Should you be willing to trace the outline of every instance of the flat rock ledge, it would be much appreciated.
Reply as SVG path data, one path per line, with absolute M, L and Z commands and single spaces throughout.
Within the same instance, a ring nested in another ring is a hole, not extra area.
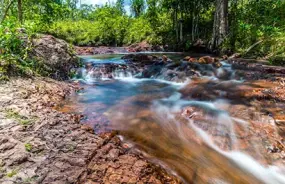
M 83 183 L 87 184 L 106 183 L 180 183 L 177 179 L 167 174 L 163 169 L 148 162 L 140 155 L 124 145 L 115 134 L 107 134 L 101 137 L 94 134 L 92 129 L 85 125 L 80 124 L 80 118 L 76 115 L 59 112 L 53 108 L 71 93 L 76 90 L 76 86 L 46 78 L 41 78 L 27 79 L 19 78 L 12 79 L 6 83 L 1 83 L 0 88 L 0 183 L 10 184 L 19 183 L 27 184 L 32 183 L 52 184 Z

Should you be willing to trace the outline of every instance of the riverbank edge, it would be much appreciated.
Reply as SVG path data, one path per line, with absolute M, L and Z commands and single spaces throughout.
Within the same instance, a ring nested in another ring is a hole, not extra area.
M 73 183 L 119 183 L 123 182 L 132 183 L 180 183 L 175 177 L 170 175 L 162 168 L 149 162 L 138 152 L 122 143 L 115 133 L 104 134 L 100 136 L 94 134 L 93 129 L 86 125 L 80 124 L 81 115 L 64 113 L 54 110 L 54 107 L 61 104 L 68 96 L 77 91 L 81 87 L 65 82 L 61 82 L 46 78 L 13 78 L 8 82 L 2 83 L 0 87 L 1 96 L 0 97 L 0 136 L 0 157 L 1 168 L 0 183 Z

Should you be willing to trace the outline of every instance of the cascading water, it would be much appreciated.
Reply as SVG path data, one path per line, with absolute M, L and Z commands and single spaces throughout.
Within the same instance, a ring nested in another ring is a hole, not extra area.
M 76 103 L 87 117 L 83 122 L 93 124 L 97 132 L 107 129 L 119 130 L 126 140 L 131 142 L 142 150 L 152 159 L 163 165 L 168 169 L 177 173 L 187 183 L 285 183 L 285 168 L 282 160 L 272 158 L 267 148 L 279 136 L 275 128 L 273 119 L 269 116 L 264 116 L 260 113 L 235 99 L 236 89 L 245 89 L 243 81 L 235 80 L 235 73 L 225 61 L 221 68 L 215 68 L 211 65 L 202 65 L 183 62 L 162 63 L 161 61 L 145 65 L 134 64 L 120 59 L 120 55 L 100 59 L 84 58 L 86 65 L 78 74 L 77 80 L 87 84 L 85 91 L 71 100 Z M 271 133 L 269 137 L 264 133 L 265 129 Z

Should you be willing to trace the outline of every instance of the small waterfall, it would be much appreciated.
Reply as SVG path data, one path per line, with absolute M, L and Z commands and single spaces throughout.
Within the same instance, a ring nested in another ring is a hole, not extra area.
M 81 79 L 87 83 L 92 83 L 104 80 L 124 79 L 125 78 L 134 78 L 137 73 L 137 70 L 133 68 L 130 68 L 124 65 L 104 64 L 99 64 L 101 65 L 90 66 L 83 68 L 80 69 L 77 73 L 76 79 Z
M 92 83 L 99 80 L 126 79 L 139 78 L 157 79 L 176 82 L 184 82 L 190 79 L 188 78 L 207 76 L 217 80 L 222 79 L 233 79 L 235 75 L 233 70 L 231 69 L 231 65 L 224 62 L 222 62 L 222 67 L 216 68 L 211 64 L 204 64 L 194 63 L 183 61 L 167 63 L 164 63 L 160 60 L 152 62 L 146 65 L 142 63 L 135 63 L 131 61 L 127 60 L 126 62 L 120 59 L 115 59 L 113 58 L 109 60 L 107 59 L 103 60 L 99 59 L 90 59 L 86 58 L 82 61 L 84 61 L 86 66 L 78 71 L 77 79 L 82 79 L 88 83 Z

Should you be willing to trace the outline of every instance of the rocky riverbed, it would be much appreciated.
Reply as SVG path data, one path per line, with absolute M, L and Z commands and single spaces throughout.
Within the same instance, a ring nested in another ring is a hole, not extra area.
M 95 59 L 91 57 L 85 60 L 86 67 L 81 70 L 80 79 L 87 82 L 88 89 L 81 94 L 77 101 L 73 101 L 73 105 L 84 106 L 83 110 L 87 117 L 86 122 L 99 129 L 111 123 L 111 128 L 118 130 L 128 140 L 132 141 L 143 150 L 169 166 L 188 182 L 209 183 L 216 179 L 231 183 L 251 183 L 270 182 L 277 183 L 283 181 L 271 176 L 269 169 L 275 166 L 277 173 L 284 173 L 284 89 L 284 68 L 266 65 L 257 61 L 252 61 L 241 59 L 218 59 L 207 56 L 198 58 L 186 57 L 184 59 L 171 61 L 167 56 L 160 56 L 141 54 L 132 54 L 114 59 Z M 105 117 L 110 122 L 99 124 L 101 117 Z M 257 166 L 259 169 L 254 168 L 253 165 Z
M 93 129 L 85 125 L 80 124 L 80 115 L 64 113 L 54 110 L 54 107 L 60 103 L 70 94 L 78 90 L 78 86 L 45 78 L 21 79 L 13 79 L 6 83 L 1 83 L 0 88 L 0 140 L 1 144 L 0 149 L 0 162 L 1 166 L 0 179 L 0 183 L 44 183 L 48 184 L 53 183 L 86 183 L 90 184 L 95 183 L 179 183 L 179 181 L 170 176 L 162 169 L 148 162 L 137 152 L 122 143 L 118 137 L 113 133 L 106 134 L 99 136 L 94 134 Z

